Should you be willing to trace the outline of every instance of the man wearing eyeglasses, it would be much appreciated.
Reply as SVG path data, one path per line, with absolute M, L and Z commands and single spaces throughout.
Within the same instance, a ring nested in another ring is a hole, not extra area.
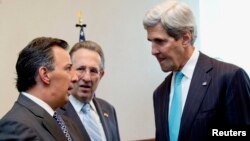
M 61 112 L 65 115 L 73 119 L 81 130 L 86 140 L 93 141 L 120 141 L 120 138 L 116 113 L 114 107 L 106 101 L 99 98 L 95 97 L 95 92 L 97 88 L 100 81 L 104 74 L 104 55 L 102 50 L 100 46 L 96 43 L 92 41 L 84 41 L 75 44 L 70 52 L 71 58 L 73 65 L 73 69 L 75 69 L 79 78 L 77 83 L 75 83 L 74 87 L 71 92 L 71 96 L 69 98 L 69 103 L 59 110 Z

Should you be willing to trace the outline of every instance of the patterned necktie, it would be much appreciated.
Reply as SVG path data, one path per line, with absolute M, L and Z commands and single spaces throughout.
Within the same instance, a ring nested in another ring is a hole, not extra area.
M 72 141 L 71 137 L 65 124 L 62 118 L 59 114 L 58 115 L 56 111 L 53 116 L 54 119 L 56 120 L 64 134 L 68 141 Z
M 101 134 L 100 129 L 96 120 L 95 121 L 95 117 L 92 114 L 90 110 L 91 110 L 90 104 L 86 104 L 82 107 L 82 111 L 84 115 L 83 116 L 84 125 L 86 130 L 87 130 L 88 134 L 90 137 L 92 141 L 101 141 Z
M 169 115 L 169 131 L 170 141 L 177 141 L 178 139 L 179 130 L 180 126 L 182 111 L 182 102 L 181 81 L 184 75 L 182 72 L 177 72 L 175 77 L 174 86 L 174 91 L 172 100 L 171 107 Z

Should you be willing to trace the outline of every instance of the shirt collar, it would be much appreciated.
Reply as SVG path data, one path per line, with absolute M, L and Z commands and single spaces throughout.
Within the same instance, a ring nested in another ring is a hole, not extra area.
M 196 64 L 198 60 L 199 54 L 199 52 L 195 47 L 192 55 L 185 65 L 184 66 L 181 71 L 184 75 L 186 77 L 189 79 L 191 79 L 195 68 Z
M 77 113 L 81 112 L 81 108 L 83 107 L 84 103 L 83 103 L 73 96 L 71 94 L 69 97 L 69 100 Z
M 80 101 L 76 98 L 74 96 L 70 95 L 69 97 L 69 101 L 70 101 L 74 108 L 78 113 L 82 111 L 81 110 L 83 106 L 83 105 L 87 104 Z M 89 103 L 92 110 L 94 110 L 96 113 L 96 109 L 93 101 L 93 98 Z
M 30 99 L 41 107 L 45 110 L 52 116 L 53 116 L 55 111 L 45 102 L 42 100 L 34 96 L 33 95 L 26 92 L 21 92 L 21 94 L 22 94 L 28 98 Z

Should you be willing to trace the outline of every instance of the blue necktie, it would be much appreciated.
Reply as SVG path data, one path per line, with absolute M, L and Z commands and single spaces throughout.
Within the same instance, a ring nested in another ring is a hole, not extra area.
M 65 124 L 62 118 L 59 114 L 58 115 L 56 111 L 53 116 L 54 119 L 56 120 L 64 134 L 68 141 L 72 141 L 71 137 Z
M 101 141 L 101 132 L 97 122 L 95 119 L 96 118 L 92 115 L 90 110 L 91 110 L 90 104 L 85 104 L 82 109 L 83 114 L 84 114 L 83 116 L 84 126 L 88 133 L 88 134 L 90 137 L 92 141 Z
M 181 85 L 181 81 L 183 77 L 184 76 L 182 72 L 177 72 L 175 77 L 174 86 L 174 91 L 171 105 L 170 109 L 169 118 L 169 131 L 170 141 L 177 141 L 178 139 L 179 130 L 180 126 L 182 111 L 182 104 Z

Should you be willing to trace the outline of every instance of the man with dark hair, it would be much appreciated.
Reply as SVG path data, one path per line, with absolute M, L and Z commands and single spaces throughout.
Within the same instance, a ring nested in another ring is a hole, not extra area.
M 58 115 L 55 111 L 58 107 L 62 107 L 68 101 L 69 91 L 73 88 L 73 84 L 78 80 L 75 71 L 71 69 L 72 65 L 69 54 L 67 51 L 68 45 L 66 41 L 60 39 L 47 37 L 40 37 L 31 41 L 20 53 L 16 64 L 17 80 L 16 84 L 17 88 L 20 93 L 18 98 L 11 110 L 0 120 L 0 140 L 17 140 L 21 141 L 28 140 L 51 141 L 69 141 L 73 140 L 75 141 L 84 140 L 78 128 L 68 118 Z

